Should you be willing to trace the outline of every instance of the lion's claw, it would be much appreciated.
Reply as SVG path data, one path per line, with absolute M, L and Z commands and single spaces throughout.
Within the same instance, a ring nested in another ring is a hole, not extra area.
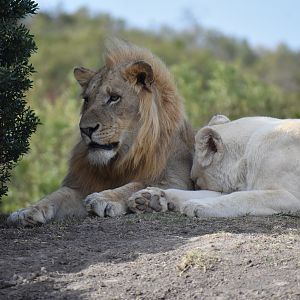
M 30 227 L 43 224 L 47 222 L 45 215 L 45 213 L 41 210 L 35 207 L 28 207 L 30 208 L 21 209 L 15 212 L 11 213 L 7 220 L 7 224 L 10 226 L 19 226 Z

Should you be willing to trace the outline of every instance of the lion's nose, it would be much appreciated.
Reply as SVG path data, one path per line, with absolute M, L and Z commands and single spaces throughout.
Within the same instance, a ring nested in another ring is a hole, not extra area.
M 99 128 L 99 124 L 98 124 L 94 127 L 85 127 L 87 128 L 80 127 L 81 132 L 88 136 L 90 139 L 92 134 L 92 133 L 98 129 Z

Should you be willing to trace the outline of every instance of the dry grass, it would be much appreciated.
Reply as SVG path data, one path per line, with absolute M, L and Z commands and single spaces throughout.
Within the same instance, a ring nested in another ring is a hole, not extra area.
M 181 258 L 181 259 L 177 265 L 177 267 L 181 272 L 181 273 L 185 272 L 191 268 L 194 267 L 198 268 L 205 272 L 210 269 L 213 269 L 215 266 L 220 260 L 219 258 L 215 256 L 210 254 L 207 252 L 200 249 L 194 249 L 186 252 Z

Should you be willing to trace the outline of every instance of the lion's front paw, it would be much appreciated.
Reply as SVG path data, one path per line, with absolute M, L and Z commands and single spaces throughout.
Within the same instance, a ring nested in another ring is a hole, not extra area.
M 113 217 L 125 214 L 126 212 L 126 208 L 124 204 L 119 202 L 109 201 L 109 200 L 104 194 L 100 192 L 101 193 L 95 193 L 91 194 L 84 200 L 87 212 L 92 215 L 94 215 L 102 217 Z
M 150 187 L 147 188 L 139 191 L 133 194 L 129 199 L 128 205 L 130 210 L 137 213 L 152 212 L 164 212 L 168 210 L 168 205 L 165 193 L 162 189 L 158 188 Z
M 42 209 L 41 209 L 37 207 L 28 207 L 30 208 L 21 209 L 15 212 L 14 212 L 9 216 L 7 220 L 7 224 L 11 226 L 31 226 L 40 225 L 46 223 L 46 219 L 45 214 Z
M 192 217 L 198 217 L 196 218 L 207 217 L 218 216 L 218 211 L 213 208 L 215 207 L 211 203 L 203 201 L 203 203 L 198 203 L 198 201 L 189 200 L 183 207 L 182 206 L 181 212 L 186 215 Z

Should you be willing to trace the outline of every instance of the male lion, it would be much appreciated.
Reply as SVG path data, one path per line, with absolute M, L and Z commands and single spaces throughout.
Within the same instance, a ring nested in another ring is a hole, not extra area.
M 30 225 L 45 223 L 50 220 L 62 219 L 68 216 L 84 216 L 89 213 L 101 216 L 115 216 L 124 214 L 128 211 L 127 201 L 131 194 L 150 185 L 166 188 L 192 189 L 192 182 L 190 178 L 194 140 L 194 134 L 193 130 L 186 120 L 181 96 L 179 95 L 172 77 L 164 64 L 149 51 L 120 40 L 113 40 L 107 47 L 105 57 L 105 65 L 96 72 L 80 67 L 74 68 L 74 74 L 82 89 L 82 95 L 84 100 L 80 123 L 81 139 L 74 149 L 70 161 L 68 173 L 64 180 L 61 188 L 41 200 L 35 205 L 12 213 L 7 221 L 11 224 Z
M 141 204 L 149 210 L 153 207 L 161 207 L 163 211 L 171 208 L 190 216 L 203 217 L 232 217 L 246 215 L 269 215 L 284 212 L 294 212 L 300 209 L 300 119 L 283 120 L 265 117 L 249 117 L 230 122 L 226 116 L 215 116 L 206 127 L 202 128 L 196 135 L 195 155 L 191 175 L 197 187 L 203 189 L 202 191 L 183 191 L 172 189 L 163 190 L 156 188 L 149 188 L 138 192 L 130 198 L 131 208 L 138 212 L 143 212 Z

